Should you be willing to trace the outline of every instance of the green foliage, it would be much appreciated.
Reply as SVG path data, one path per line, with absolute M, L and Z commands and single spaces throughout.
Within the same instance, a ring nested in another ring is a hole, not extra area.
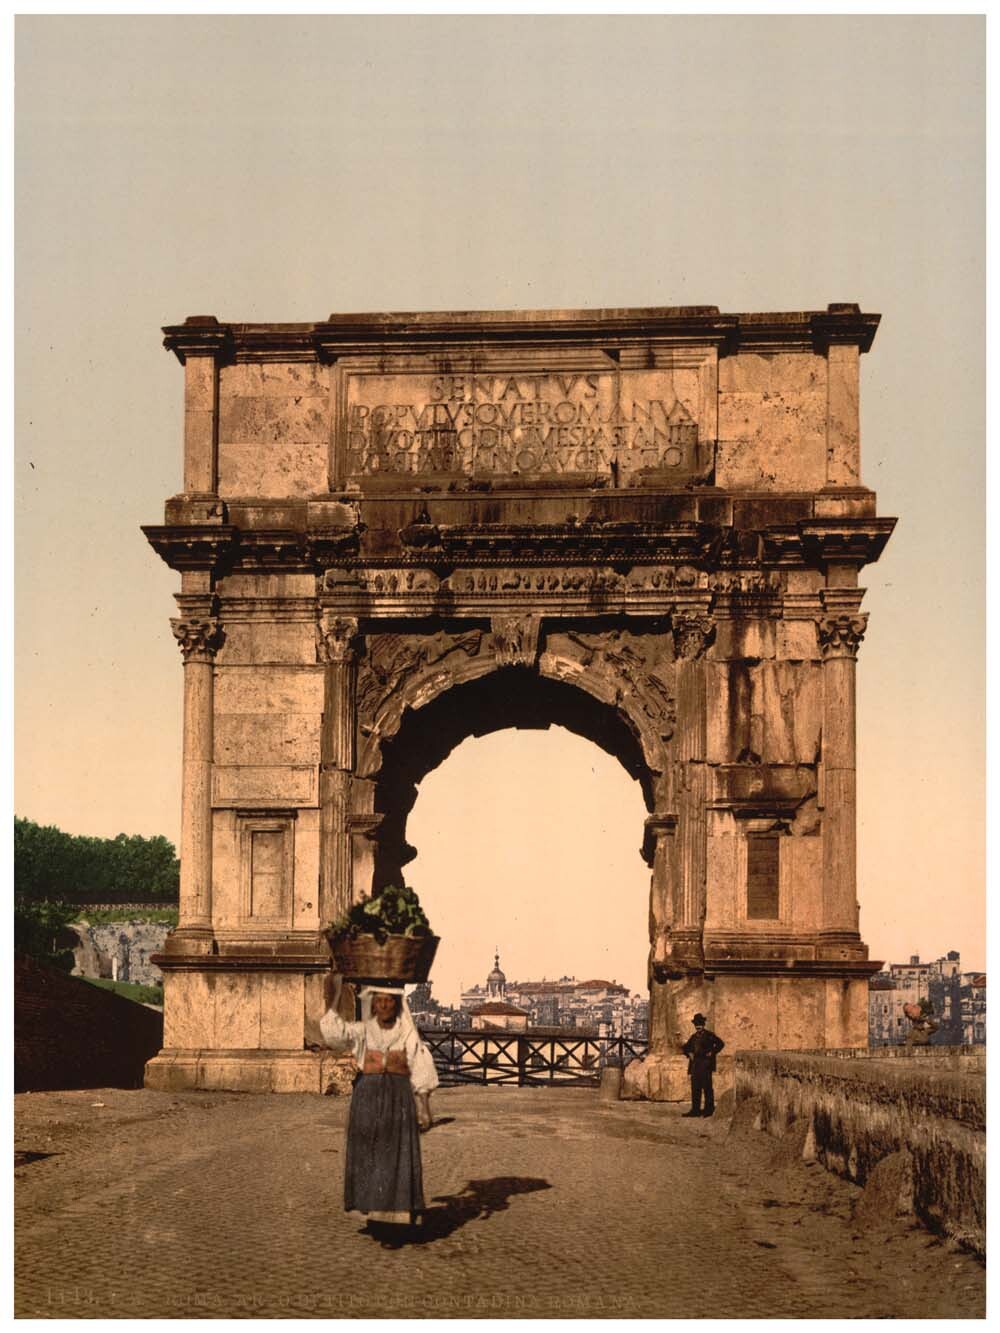
M 36 901 L 150 901 L 177 902 L 179 890 L 179 863 L 172 843 L 161 834 L 147 839 L 138 835 L 119 834 L 113 839 L 70 835 L 54 826 L 41 826 L 28 819 L 15 817 L 14 830 L 15 889 L 19 898 Z
M 73 918 L 75 922 L 86 921 L 89 925 L 94 925 L 132 921 L 164 923 L 176 928 L 179 918 L 178 908 L 169 907 L 144 909 L 140 911 L 128 911 L 111 907 L 97 910 L 84 905 L 74 907 L 75 914 Z
M 389 935 L 403 935 L 411 937 L 426 937 L 432 933 L 427 919 L 413 890 L 407 887 L 386 886 L 377 894 L 354 905 L 347 914 L 327 926 L 327 934 L 354 938 L 361 934 L 373 935 L 381 945 Z
M 163 990 L 158 987 L 120 981 L 116 981 L 106 978 L 92 978 L 88 977 L 80 979 L 100 988 L 109 990 L 137 1003 L 158 1005 L 163 1006 Z
M 68 926 L 75 919 L 76 909 L 73 905 L 59 902 L 36 902 L 18 901 L 14 909 L 14 947 L 16 953 L 27 955 L 60 970 L 71 971 L 74 964 L 73 949 L 69 947 Z

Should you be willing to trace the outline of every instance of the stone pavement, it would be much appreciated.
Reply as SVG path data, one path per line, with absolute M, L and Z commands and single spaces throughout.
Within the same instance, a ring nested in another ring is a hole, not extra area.
M 424 1241 L 386 1250 L 340 1208 L 347 1100 L 304 1095 L 184 1094 L 114 1089 L 20 1095 L 16 1099 L 15 1315 L 88 1318 L 644 1317 L 984 1317 L 984 1267 L 974 1259 L 903 1223 L 887 1232 L 859 1231 L 850 1220 L 859 1189 L 790 1157 L 781 1144 L 753 1131 L 731 1132 L 727 1119 L 687 1120 L 677 1105 L 601 1102 L 592 1090 L 458 1088 L 434 1093 L 435 1127 L 422 1138 L 429 1217 Z

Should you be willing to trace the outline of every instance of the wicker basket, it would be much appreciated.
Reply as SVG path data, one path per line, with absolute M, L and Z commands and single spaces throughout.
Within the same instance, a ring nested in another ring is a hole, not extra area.
M 413 937 L 390 934 L 381 945 L 373 935 L 362 934 L 355 937 L 327 935 L 327 940 L 337 971 L 350 981 L 417 983 L 427 980 L 439 941 L 435 936 Z

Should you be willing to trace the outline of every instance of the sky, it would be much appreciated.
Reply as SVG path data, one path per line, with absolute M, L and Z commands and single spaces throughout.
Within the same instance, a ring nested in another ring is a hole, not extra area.
M 870 621 L 858 664 L 859 876 L 862 933 L 876 959 L 934 958 L 954 947 L 970 969 L 984 967 L 984 20 L 976 17 L 27 17 L 16 20 L 16 813 L 75 833 L 179 835 L 182 669 L 168 623 L 179 580 L 148 548 L 138 525 L 162 521 L 163 501 L 181 488 L 182 368 L 161 346 L 160 326 L 202 313 L 236 321 L 312 321 L 336 311 L 559 308 L 716 304 L 725 312 L 816 309 L 847 300 L 884 317 L 872 351 L 862 358 L 862 477 L 899 525 L 881 560 L 862 573 Z M 488 972 L 496 944 L 508 977 L 607 974 L 639 989 L 644 980 L 647 871 L 638 855 L 643 810 L 636 785 L 599 749 L 556 728 L 468 740 L 422 783 L 407 834 L 419 853 L 409 873 L 445 940 L 434 983 L 444 999 Z

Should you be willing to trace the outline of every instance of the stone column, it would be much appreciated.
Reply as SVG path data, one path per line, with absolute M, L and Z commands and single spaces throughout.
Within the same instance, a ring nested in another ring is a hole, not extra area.
M 212 801 L 214 656 L 222 638 L 213 600 L 186 598 L 177 596 L 182 615 L 171 620 L 171 629 L 179 644 L 184 662 L 183 778 L 180 859 L 179 925 L 176 934 L 190 943 L 199 938 L 209 939 L 212 927 Z
M 678 610 L 673 619 L 676 669 L 677 727 L 675 735 L 678 866 L 673 907 L 674 919 L 672 954 L 674 968 L 685 970 L 703 969 L 703 930 L 706 906 L 707 835 L 706 806 L 707 699 L 703 657 L 713 631 L 713 621 L 702 609 Z
M 320 799 L 320 878 L 319 897 L 320 921 L 324 924 L 343 914 L 350 906 L 352 898 L 352 867 L 350 825 L 351 784 L 355 758 L 356 700 L 356 643 L 358 624 L 356 619 L 323 610 L 317 630 L 318 658 L 325 664 L 323 724 L 321 738 Z
M 859 945 L 859 920 L 856 887 L 856 787 L 855 682 L 857 650 L 866 630 L 867 615 L 858 612 L 859 593 L 837 595 L 836 590 L 826 590 L 822 596 L 828 613 L 817 621 L 817 632 L 823 659 L 824 705 L 823 717 L 821 802 L 823 809 L 823 892 L 822 933 L 828 946 L 835 946 L 838 940 L 846 944 Z

